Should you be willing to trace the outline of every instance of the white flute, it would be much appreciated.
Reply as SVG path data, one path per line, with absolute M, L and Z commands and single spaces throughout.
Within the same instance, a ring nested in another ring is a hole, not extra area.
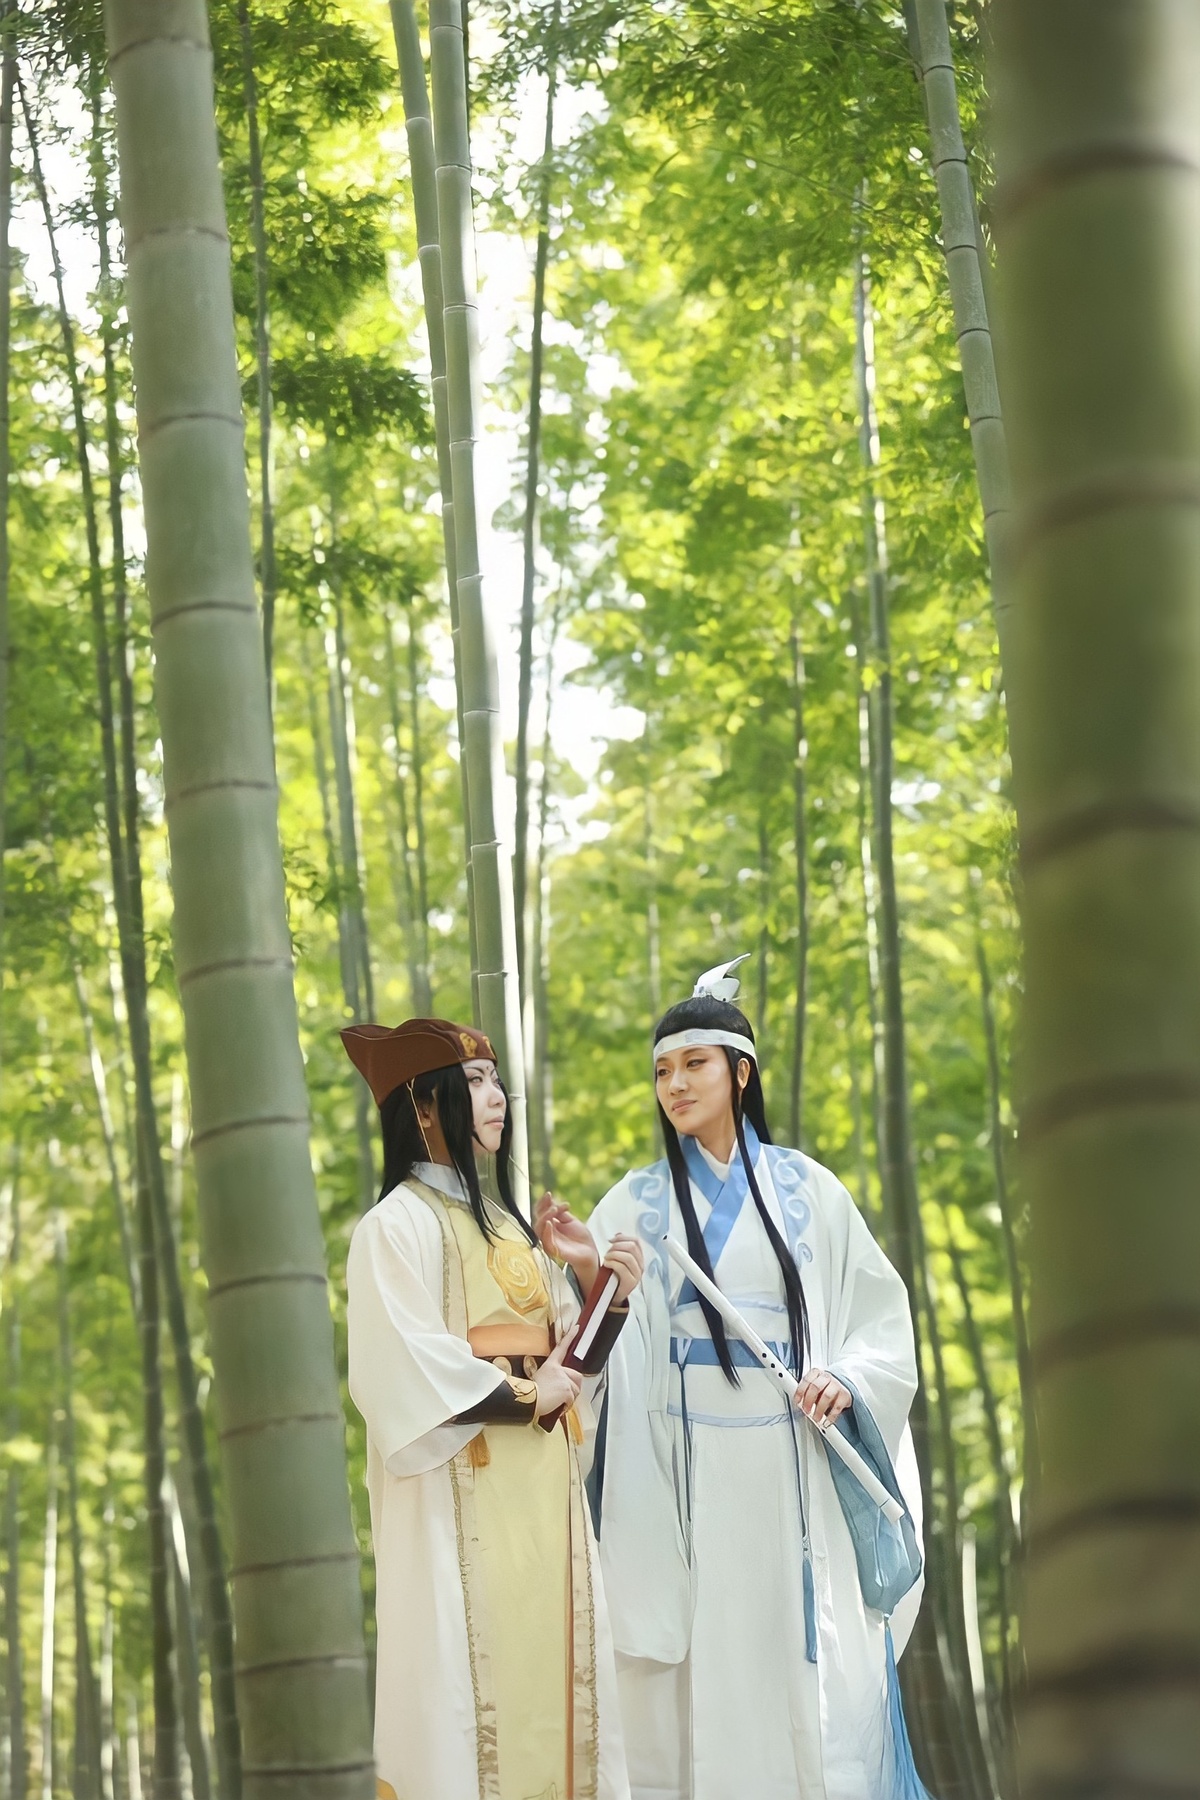
M 782 1386 L 790 1401 L 794 1401 L 799 1385 L 793 1372 L 780 1362 L 735 1307 L 676 1240 L 666 1233 L 664 1241 L 670 1257 L 717 1310 L 730 1330 L 745 1344 L 767 1372 Z M 801 1413 L 821 1436 L 828 1450 L 837 1456 L 854 1476 L 867 1494 L 891 1522 L 896 1523 L 903 1517 L 903 1508 L 887 1490 L 871 1468 L 844 1435 L 831 1426 L 820 1424 Z

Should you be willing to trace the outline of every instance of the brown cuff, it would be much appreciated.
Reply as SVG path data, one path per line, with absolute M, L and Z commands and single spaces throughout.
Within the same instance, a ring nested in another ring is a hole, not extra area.
M 537 1389 L 532 1381 L 517 1377 L 502 1377 L 497 1387 L 480 1402 L 457 1416 L 456 1423 L 479 1424 L 531 1424 L 536 1417 L 537 1401 Z
M 598 1374 L 602 1370 L 629 1315 L 629 1305 L 627 1301 L 609 1308 L 585 1357 L 579 1365 L 582 1373 L 589 1376 Z

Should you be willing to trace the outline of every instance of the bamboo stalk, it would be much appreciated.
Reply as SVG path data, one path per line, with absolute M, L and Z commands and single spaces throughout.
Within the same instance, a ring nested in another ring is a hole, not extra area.
M 236 0 L 249 154 L 251 232 L 255 279 L 254 329 L 259 443 L 260 547 L 259 567 L 261 590 L 263 643 L 269 706 L 273 696 L 274 630 L 277 586 L 272 485 L 272 411 L 269 294 L 269 263 L 265 223 L 265 191 L 252 22 L 248 0 Z
M 0 253 L 0 967 L 5 947 L 6 904 L 3 856 L 7 841 L 8 702 L 10 649 L 9 588 L 10 582 L 10 495 L 11 449 L 10 439 L 11 327 L 13 266 L 11 232 L 13 165 L 12 161 L 16 59 L 13 41 L 13 6 L 6 2 L 0 15 Z M 3 1044 L 0 1040 L 0 1074 L 3 1069 Z
M 323 1800 L 368 1796 L 372 1782 L 357 1573 L 320 1226 L 307 1143 L 308 1112 L 299 1047 L 277 825 L 277 796 L 249 527 L 227 238 L 217 153 L 207 20 L 202 0 L 106 0 L 105 15 L 116 103 L 150 598 L 174 891 L 176 967 L 186 1028 L 196 1170 L 227 1502 L 231 1519 L 246 1793 L 279 1793 L 279 1775 Z
M 442 528 L 454 667 L 467 888 L 471 978 L 474 1015 L 479 1017 L 477 931 L 471 851 L 470 803 L 463 710 L 462 635 L 458 584 L 447 380 L 443 282 L 434 137 L 422 47 L 414 0 L 389 0 L 401 82 L 423 298 L 429 345 L 436 453 L 442 508 Z
M 417 897 L 424 1010 L 432 1010 L 430 969 L 428 858 L 425 807 L 425 780 L 423 739 L 420 720 L 420 689 L 419 642 L 414 609 L 410 606 L 407 624 L 407 659 L 410 749 L 410 764 L 413 782 L 414 818 L 416 842 Z
M 7 1471 L 4 1532 L 6 1557 L 4 1587 L 5 1637 L 5 1688 L 7 1696 L 10 1752 L 9 1765 L 14 1800 L 25 1800 L 28 1782 L 28 1749 L 25 1718 L 25 1676 L 21 1629 L 21 1572 L 22 1562 L 20 1476 L 18 1461 L 11 1459 Z M 21 1263 L 21 1230 L 18 1162 L 14 1172 L 9 1193 L 9 1238 L 5 1269 L 6 1333 L 5 1432 L 10 1443 L 19 1435 L 21 1420 L 21 1311 L 18 1285 Z
M 62 1445 L 67 1487 L 68 1533 L 71 1559 L 75 1662 L 75 1731 L 73 1785 L 75 1800 L 99 1800 L 101 1783 L 99 1702 L 89 1635 L 80 1512 L 73 1371 L 74 1361 L 70 1315 L 65 1231 L 60 1214 L 55 1223 L 55 1259 L 58 1279 L 57 1288 L 60 1376 L 62 1395 Z
M 805 716 L 806 667 L 798 613 L 798 597 L 788 640 L 792 673 L 793 729 L 793 856 L 795 873 L 797 932 L 794 976 L 792 1064 L 789 1097 L 790 1143 L 799 1148 L 803 1145 L 810 936 L 808 877 L 807 780 L 807 746 Z M 798 517 L 793 520 L 794 547 L 799 548 Z
M 518 985 L 510 845 L 502 837 L 500 816 L 505 780 L 496 650 L 484 600 L 476 509 L 475 460 L 478 425 L 478 322 L 462 12 L 457 0 L 432 0 L 430 15 L 432 97 L 445 329 L 450 462 L 453 487 L 457 582 L 462 639 L 463 725 L 469 799 L 470 858 L 474 888 L 480 1024 L 495 1044 L 508 1088 L 519 1201 L 528 1207 L 528 1158 L 524 1060 Z
M 529 715 L 532 698 L 534 607 L 536 578 L 537 506 L 540 463 L 546 289 L 550 242 L 550 217 L 561 0 L 555 0 L 545 61 L 546 104 L 537 216 L 538 226 L 535 254 L 523 533 L 523 563 L 518 682 L 518 722 L 515 776 L 515 827 L 513 873 L 516 944 L 522 992 L 525 986 L 526 929 L 526 879 L 529 826 L 529 782 L 528 761 Z
M 55 1779 L 54 1699 L 55 1695 L 55 1647 L 58 1535 L 58 1447 L 54 1419 L 49 1427 L 46 1455 L 46 1479 L 47 1491 L 43 1551 L 42 1609 L 40 1669 L 40 1800 L 53 1800 Z
M 1011 1482 L 1003 1441 L 997 1397 L 987 1363 L 962 1252 L 948 1211 L 946 1215 L 947 1248 L 962 1311 L 963 1332 L 983 1408 L 995 1488 L 993 1511 L 996 1545 L 997 1590 L 1000 1637 L 1000 1673 L 1001 1719 L 1004 1735 L 999 1761 L 1006 1774 L 1011 1759 L 1013 1719 L 1013 1617 L 1010 1587 L 1015 1570 L 1016 1537 L 1013 1518 Z M 1008 1780 L 1001 1780 L 1002 1792 L 1009 1792 Z
M 1188 1793 L 1200 1769 L 1200 1485 L 1196 1430 L 1179 1422 L 1194 1403 L 1200 1288 L 1196 1171 L 1200 1157 L 1200 912 L 1196 822 L 1200 814 L 1200 513 L 1200 282 L 1195 254 L 1200 201 L 1200 9 L 1171 0 L 996 0 L 995 104 L 998 251 L 1003 272 L 1006 399 L 1021 555 L 1015 575 L 1013 659 L 1007 677 L 1025 945 L 1021 1049 L 1021 1183 L 1030 1218 L 1031 1346 L 1041 1465 L 1028 1528 L 1022 1630 L 1027 1675 L 1018 1702 L 1020 1778 L 1026 1795 Z
M 991 1788 L 973 1707 L 969 1702 L 961 1614 L 953 1445 L 936 1320 L 928 1303 L 923 1244 L 910 1133 L 900 927 L 892 831 L 892 683 L 888 599 L 886 514 L 877 479 L 880 451 L 875 405 L 874 351 L 865 256 L 859 256 L 854 291 L 861 459 L 864 473 L 863 520 L 869 618 L 870 682 L 866 695 L 869 789 L 878 927 L 880 1126 L 880 1179 L 890 1252 L 909 1292 L 920 1379 L 911 1414 L 931 1568 L 931 1603 L 919 1615 L 906 1683 L 919 1701 L 918 1733 L 923 1729 L 930 1777 L 941 1794 L 987 1795 Z M 923 1362 L 923 1337 L 935 1351 L 943 1462 L 943 1496 L 935 1491 L 932 1426 Z M 942 1639 L 936 1640 L 933 1607 L 942 1613 Z
M 905 0 L 910 46 L 920 79 L 930 134 L 931 161 L 939 198 L 941 236 L 993 584 L 993 602 L 1002 669 L 1007 664 L 1011 621 L 1012 501 L 1008 454 L 986 292 L 986 274 L 969 163 L 963 137 L 945 0 Z
M 207 1744 L 201 1715 L 201 1669 L 186 1535 L 176 1487 L 168 1470 L 164 1486 L 164 1502 L 168 1526 L 168 1547 L 173 1598 L 180 1712 L 192 1800 L 211 1800 L 212 1788 Z
M 531 1137 L 539 1186 L 554 1189 L 554 1155 L 553 1065 L 550 1043 L 550 1012 L 549 1008 L 551 880 L 547 849 L 553 755 L 552 734 L 555 654 L 563 608 L 563 592 L 561 582 L 554 602 L 545 657 L 545 713 L 542 736 L 535 865 L 536 881 L 532 939 L 532 1007 L 533 1081 L 531 1088 Z
M 417 924 L 417 885 L 414 876 L 407 780 L 403 761 L 398 678 L 395 653 L 395 618 L 389 606 L 386 613 L 384 638 L 387 691 L 394 750 L 392 762 L 392 783 L 398 813 L 398 856 L 393 852 L 393 880 L 409 975 L 410 1001 L 414 1016 L 429 1016 L 431 1003 L 423 978 L 421 948 Z
M 976 921 L 976 954 L 987 1069 L 988 1131 L 997 1204 L 999 1210 L 1011 1299 L 1015 1350 L 1022 1403 L 1025 1479 L 1031 1490 L 1035 1488 L 1040 1458 L 1038 1440 L 1034 1378 L 1029 1340 L 1023 1274 L 1007 1173 L 1002 1105 L 1003 1088 L 989 965 L 981 925 Z
M 106 1071 L 96 1036 L 94 1021 L 77 952 L 72 945 L 73 980 L 95 1090 L 120 1246 L 135 1319 L 140 1307 L 139 1279 L 122 1178 L 118 1164 L 116 1135 L 109 1098 Z

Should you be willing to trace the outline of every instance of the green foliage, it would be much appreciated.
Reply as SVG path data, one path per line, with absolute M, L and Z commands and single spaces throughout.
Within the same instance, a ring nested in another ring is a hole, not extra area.
M 946 1349 L 965 1523 L 978 1532 L 988 1671 L 998 1667 L 995 1493 L 1020 1481 L 1021 1440 L 1007 1277 L 993 1170 L 976 940 L 988 954 L 1005 1065 L 1017 984 L 1006 752 L 983 540 L 917 91 L 897 10 L 830 0 L 504 3 L 475 21 L 472 105 L 492 226 L 532 236 L 537 181 L 519 163 L 517 116 L 541 105 L 541 70 L 554 58 L 570 137 L 555 146 L 540 531 L 538 656 L 557 632 L 545 859 L 553 1168 L 563 1195 L 585 1212 L 623 1170 L 658 1154 L 647 1057 L 652 1019 L 709 964 L 752 948 L 742 996 L 763 1042 L 769 1116 L 788 1135 L 799 935 L 795 779 L 799 758 L 807 791 L 808 972 L 802 1124 L 803 1145 L 839 1172 L 878 1228 L 872 968 L 864 877 L 860 699 L 865 684 L 862 477 L 853 363 L 852 259 L 865 250 L 872 274 L 897 716 L 895 807 L 914 1132 L 930 1266 Z M 264 166 L 279 591 L 274 712 L 289 912 L 313 1121 L 312 1144 L 340 1320 L 345 1245 L 361 1205 L 355 1086 L 335 1032 L 346 1018 L 345 916 L 361 889 L 378 1017 L 390 1023 L 414 1010 L 422 936 L 412 910 L 423 863 L 432 1006 L 452 1018 L 471 1011 L 459 775 L 428 391 L 399 108 L 382 15 L 332 0 L 249 7 Z M 67 1218 L 88 1587 L 95 1641 L 112 1593 L 120 1706 L 149 1703 L 137 1365 L 95 1069 L 102 1071 L 121 1198 L 133 1199 L 132 1105 L 100 812 L 98 748 L 79 489 L 55 321 L 19 286 L 13 364 L 12 689 L 7 768 L 0 1179 L 17 1181 L 25 1245 L 3 1303 L 19 1298 L 25 1349 L 18 1421 L 4 1464 L 20 1467 L 26 1663 L 37 1664 L 47 1432 L 57 1406 L 52 1218 Z M 132 645 L 157 1098 L 176 1157 L 176 1189 L 196 1355 L 208 1366 L 185 1108 L 150 650 L 137 555 L 131 560 Z M 243 39 L 235 4 L 221 0 L 212 17 L 244 392 L 253 410 L 255 293 Z M 78 176 L 63 209 L 94 239 L 78 93 L 88 91 L 99 14 L 91 2 L 56 7 L 28 27 L 28 76 L 44 115 L 65 96 L 63 152 Z M 343 857 L 332 751 L 340 626 L 360 869 Z M 1007 1467 L 995 1470 L 950 1245 L 960 1251 L 1001 1417 Z M 589 685 L 623 710 L 592 781 L 578 771 L 572 713 Z M 969 130 L 984 106 L 978 17 L 963 7 L 955 20 Z M 80 320 L 89 419 L 103 443 L 97 314 Z M 501 395 L 522 416 L 529 356 L 519 333 Z M 360 1538 L 366 1543 L 361 1427 L 348 1415 Z M 130 383 L 120 334 L 121 450 L 132 465 Z M 60 1654 L 59 1733 L 70 1736 L 70 1647 Z M 796 645 L 804 656 L 803 738 L 796 735 Z M 124 516 L 134 551 L 141 542 L 131 483 Z M 519 490 L 497 524 L 520 528 Z M 99 152 L 113 159 L 107 100 Z M 79 996 L 95 1018 L 91 1056 Z

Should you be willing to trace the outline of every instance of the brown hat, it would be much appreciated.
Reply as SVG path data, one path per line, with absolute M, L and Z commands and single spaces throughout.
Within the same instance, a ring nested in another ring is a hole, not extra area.
M 345 1028 L 339 1033 L 348 1055 L 369 1086 L 378 1106 L 396 1089 L 412 1081 L 416 1076 L 475 1060 L 497 1060 L 488 1036 L 472 1027 L 459 1025 L 445 1020 L 420 1018 L 408 1020 L 394 1029 L 368 1023 Z

